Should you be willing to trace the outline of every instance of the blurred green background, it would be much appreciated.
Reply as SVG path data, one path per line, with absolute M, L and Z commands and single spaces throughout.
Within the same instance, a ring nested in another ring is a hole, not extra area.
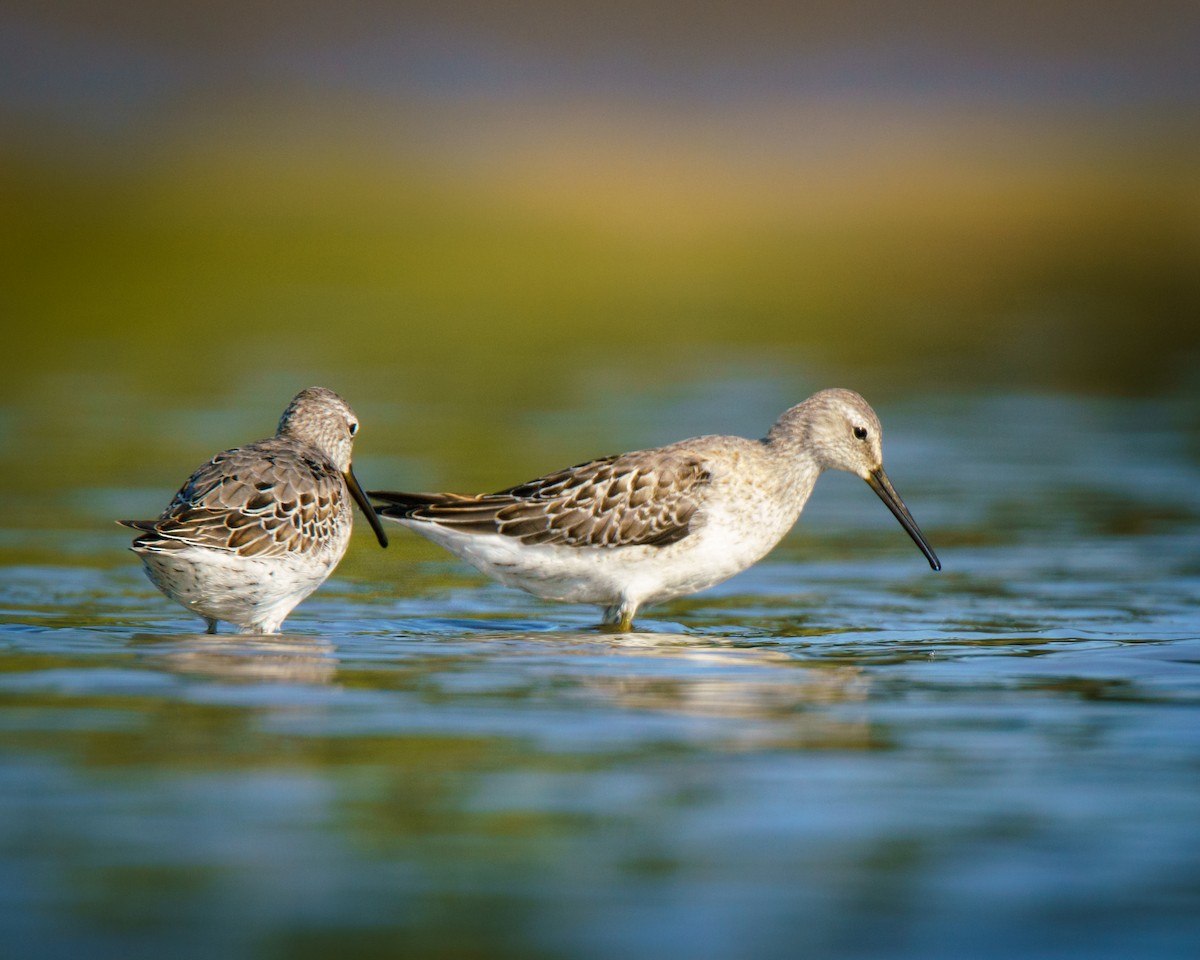
M 623 429 L 539 447 L 539 412 L 584 411 L 636 393 L 769 375 L 797 383 L 786 404 L 824 385 L 854 386 L 878 403 L 896 395 L 996 389 L 1155 393 L 1194 386 L 1200 341 L 1200 18 L 1193 3 L 950 4 L 881 2 L 708 5 L 675 3 L 436 5 L 218 3 L 177 10 L 145 3 L 18 3 L 0 13 L 0 293 L 10 354 L 1 386 L 10 526 L 42 522 L 48 475 L 79 487 L 174 487 L 203 455 L 268 432 L 294 390 L 315 382 L 343 391 L 367 421 L 359 458 L 379 458 L 368 484 L 492 487 L 633 441 Z
M 363 2 L 8 0 L 0 7 L 0 308 L 7 350 L 0 385 L 0 897 L 0 941 L 11 954 L 100 958 L 357 955 L 564 957 L 768 956 L 1068 957 L 1191 956 L 1196 940 L 1196 614 L 1200 365 L 1200 9 L 1195 0 L 664 2 Z M 876 406 L 888 431 L 888 469 L 946 566 L 937 576 L 857 479 L 829 477 L 776 555 L 727 589 L 647 612 L 650 636 L 617 639 L 589 631 L 596 614 L 491 585 L 425 540 L 397 529 L 382 552 L 365 525 L 333 578 L 289 620 L 290 638 L 210 637 L 146 581 L 115 518 L 154 516 L 192 469 L 217 450 L 269 434 L 290 397 L 312 383 L 339 390 L 362 417 L 354 467 L 368 488 L 488 490 L 598 455 L 712 431 L 761 435 L 780 411 L 823 386 L 856 387 Z

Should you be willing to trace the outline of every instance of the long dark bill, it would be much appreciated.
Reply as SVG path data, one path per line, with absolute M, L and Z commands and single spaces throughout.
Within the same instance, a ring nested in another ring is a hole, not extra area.
M 362 489 L 350 466 L 344 474 L 344 478 L 351 494 L 370 524 L 381 547 L 386 548 L 388 544 L 388 537 L 373 506 Z
M 865 478 L 868 484 L 893 513 L 903 527 L 925 556 L 933 570 L 937 571 L 941 569 L 941 565 L 936 555 L 925 539 L 901 498 L 895 490 L 881 466 Z

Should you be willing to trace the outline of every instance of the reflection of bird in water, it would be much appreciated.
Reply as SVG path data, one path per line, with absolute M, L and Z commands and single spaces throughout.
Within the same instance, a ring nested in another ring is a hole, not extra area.
M 291 610 L 325 581 L 345 553 L 352 529 L 351 496 L 360 505 L 383 547 L 387 537 L 351 469 L 351 449 L 359 421 L 348 404 L 332 391 L 317 387 L 299 392 L 284 412 L 274 437 L 219 453 L 189 478 L 157 520 L 119 522 L 144 532 L 133 542 L 132 550 L 141 556 L 149 578 L 164 594 L 204 618 L 212 634 L 219 620 L 231 622 L 243 633 L 276 633 Z
M 628 631 L 639 606 L 686 595 L 721 582 L 760 560 L 795 524 L 820 474 L 827 469 L 845 470 L 863 478 L 887 505 L 936 570 L 941 565 L 883 470 L 880 420 L 862 397 L 850 390 L 834 389 L 820 392 L 782 414 L 762 441 L 730 436 L 702 436 L 662 447 L 594 460 L 493 494 L 470 496 L 447 493 L 421 494 L 372 491 L 382 517 L 394 520 L 436 542 L 499 581 L 547 599 L 597 604 L 604 608 L 604 622 Z
M 330 684 L 336 678 L 339 667 L 335 644 L 306 637 L 274 636 L 268 642 L 248 637 L 192 635 L 178 638 L 154 637 L 155 641 L 163 644 L 163 649 L 143 648 L 154 652 L 171 671 L 182 674 L 214 677 L 229 681 L 257 682 L 278 682 L 302 684 Z
M 564 654 L 554 675 L 554 688 L 568 695 L 572 704 L 655 715 L 718 721 L 715 725 L 695 728 L 706 744 L 727 748 L 864 749 L 879 744 L 879 727 L 855 704 L 866 704 L 871 690 L 871 674 L 858 665 L 799 660 L 790 646 L 744 646 L 741 640 L 709 635 L 636 632 L 616 634 L 539 632 L 507 634 L 490 638 L 527 642 L 505 648 L 506 662 L 525 655 L 544 660 L 548 641 Z

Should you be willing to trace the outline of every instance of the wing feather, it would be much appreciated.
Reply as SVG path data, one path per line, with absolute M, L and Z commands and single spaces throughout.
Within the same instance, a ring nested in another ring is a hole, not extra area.
M 196 470 L 177 493 L 156 521 L 120 521 L 144 533 L 132 545 L 138 551 L 163 552 L 195 546 L 228 551 L 247 557 L 266 557 L 316 549 L 350 520 L 343 479 L 334 466 L 315 459 L 290 439 L 277 437 L 220 453 Z
M 660 451 L 636 452 L 587 462 L 495 493 L 472 497 L 455 494 L 418 494 L 372 491 L 381 516 L 424 521 L 465 532 L 508 536 L 529 544 L 552 544 L 581 547 L 665 546 L 685 538 L 699 523 L 697 512 L 712 475 L 698 456 Z

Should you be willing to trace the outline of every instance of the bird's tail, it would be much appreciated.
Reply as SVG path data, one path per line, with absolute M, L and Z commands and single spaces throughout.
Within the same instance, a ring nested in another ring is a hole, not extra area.
M 477 498 L 451 493 L 415 493 L 371 490 L 368 495 L 379 515 L 395 519 L 408 519 L 421 510 L 433 507 L 443 507 L 474 500 Z
M 158 521 L 154 520 L 117 520 L 116 523 L 120 525 L 147 532 L 155 532 Z

